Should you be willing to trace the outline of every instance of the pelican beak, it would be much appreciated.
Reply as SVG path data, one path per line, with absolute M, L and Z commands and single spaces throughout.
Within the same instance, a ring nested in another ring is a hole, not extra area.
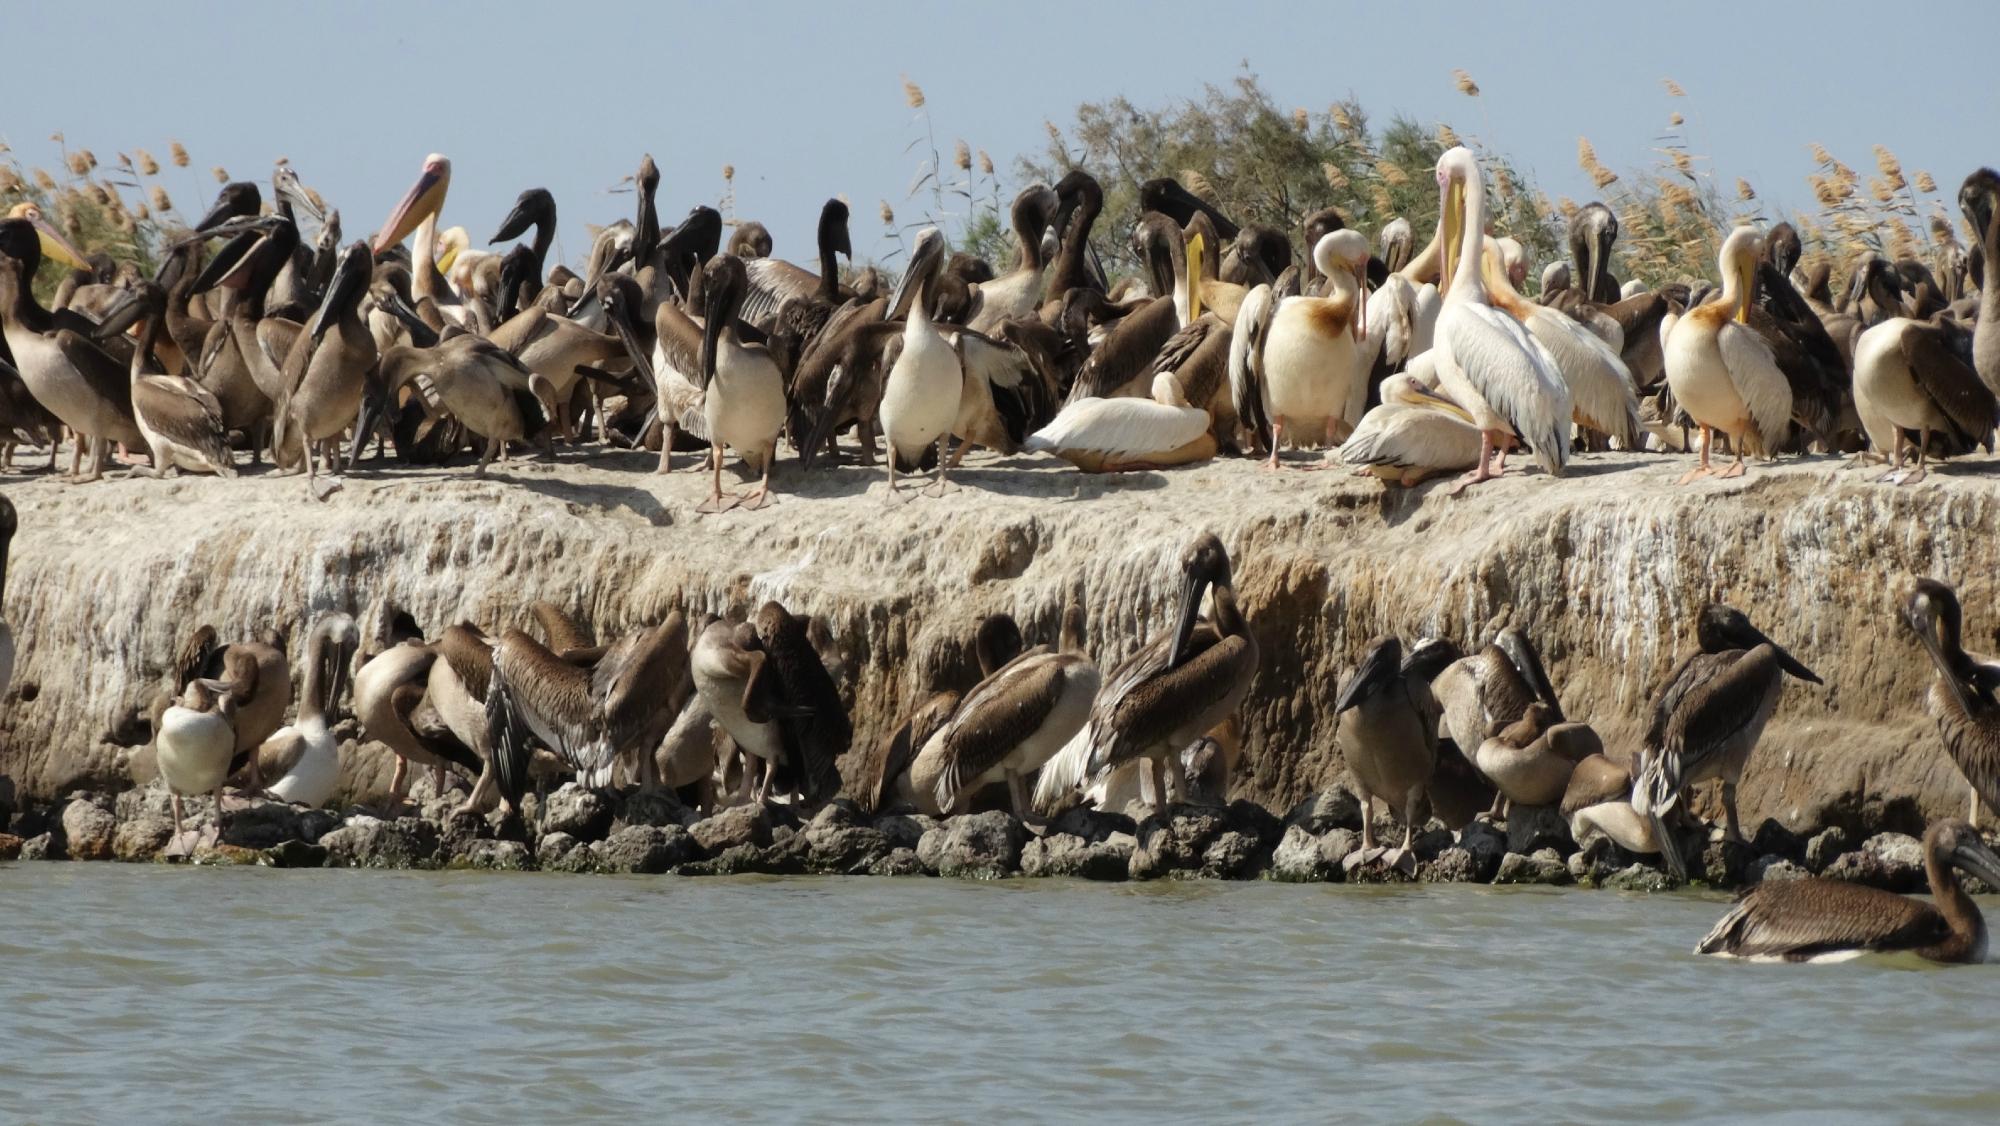
M 1977 876 L 1991 886 L 2000 887 L 2000 858 L 1979 840 L 1962 840 L 1952 854 L 1952 859 L 1955 865 Z
M 1461 419 L 1469 425 L 1477 425 L 1468 412 L 1450 399 L 1432 389 L 1418 385 L 1413 385 L 1411 391 L 1418 401 L 1414 405 L 1430 407 L 1443 411 Z
M 1784 648 L 1772 642 L 1779 665 L 1785 672 L 1798 679 L 1816 684 L 1823 684 L 1822 679 L 1815 673 L 1796 659 Z
M 1201 316 L 1201 292 L 1205 247 L 1205 239 L 1199 232 L 1186 242 L 1185 255 L 1187 266 L 1188 319 L 1190 324 Z
M 393 211 L 374 241 L 372 249 L 378 255 L 401 242 L 427 218 L 435 215 L 441 210 L 448 190 L 450 173 L 448 164 L 433 160 L 426 163 L 423 171 Z
M 526 231 L 535 216 L 528 209 L 525 199 L 517 202 L 504 219 L 494 236 L 489 239 L 489 245 L 511 240 L 519 237 Z
M 648 386 L 657 392 L 658 382 L 649 356 L 638 339 L 630 318 L 630 313 L 623 300 L 611 300 L 602 302 L 608 320 L 623 343 L 636 371 L 642 376 Z
M 352 307 L 357 292 L 368 284 L 372 276 L 372 257 L 366 244 L 357 242 L 342 256 L 322 301 L 306 328 L 315 344 L 321 340 L 340 310 Z
M 705 311 L 700 358 L 701 386 L 706 390 L 715 376 L 720 335 L 725 325 L 723 291 L 724 285 L 709 285 L 707 293 L 707 307 Z
M 1736 265 L 1743 297 L 1734 319 L 1739 323 L 1747 323 L 1749 310 L 1754 301 L 1754 288 L 1756 280 L 1756 257 L 1752 254 L 1746 252 L 1739 255 Z
M 1464 209 L 1465 187 L 1456 176 L 1451 176 L 1447 184 L 1440 217 L 1441 229 L 1440 294 L 1447 293 L 1453 281 L 1465 235 L 1464 228 Z
M 1181 662 L 1199 615 L 1202 600 L 1210 583 L 1208 576 L 1198 569 L 1192 571 L 1186 576 L 1172 644 L 1168 654 L 1167 669 L 1178 667 Z
M 290 202 L 295 210 L 310 218 L 315 224 L 324 224 L 326 216 L 321 207 L 297 179 L 295 174 L 285 178 L 274 186 L 274 191 Z
M 90 269 L 84 254 L 68 241 L 51 223 L 38 212 L 31 221 L 37 232 L 39 245 L 44 257 L 59 261 L 73 268 L 86 270 Z
M 1357 288 L 1357 312 L 1353 324 L 1354 339 L 1358 341 L 1366 338 L 1368 333 L 1367 320 L 1368 299 L 1371 291 L 1368 282 L 1367 267 L 1365 261 L 1354 266 L 1353 272 L 1355 276 Z
M 441 240 L 444 251 L 436 260 L 436 267 L 440 274 L 447 276 L 452 266 L 456 261 L 463 246 L 469 243 L 469 238 L 461 238 L 462 228 L 451 228 Z
M 1603 241 L 1594 230 L 1588 242 L 1587 265 L 1587 277 L 1581 281 L 1579 288 L 1585 300 L 1594 302 L 1596 298 L 1596 281 L 1602 268 Z

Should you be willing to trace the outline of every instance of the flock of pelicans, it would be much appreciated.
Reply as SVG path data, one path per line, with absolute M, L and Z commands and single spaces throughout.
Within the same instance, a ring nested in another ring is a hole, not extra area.
M 1108 286 L 1087 250 L 1102 188 L 1081 170 L 1014 201 L 1017 263 L 1003 274 L 923 231 L 887 293 L 872 269 L 841 282 L 848 209 L 830 200 L 820 217 L 818 273 L 774 258 L 762 226 L 741 223 L 723 248 L 721 216 L 705 206 L 663 229 L 654 210 L 658 168 L 640 164 L 638 216 L 602 231 L 583 274 L 546 263 L 557 212 L 547 190 L 524 192 L 494 241 L 535 236 L 502 255 L 472 251 L 462 229 L 438 230 L 451 164 L 435 154 L 375 238 L 341 247 L 338 219 L 281 163 L 268 210 L 256 184 L 232 182 L 152 279 L 95 269 L 28 203 L 0 222 L 0 436 L 49 446 L 73 434 L 70 477 L 100 477 L 116 445 L 136 473 L 235 472 L 238 452 L 298 471 L 322 500 L 386 427 L 402 461 L 438 464 L 473 446 L 481 474 L 514 443 L 574 442 L 594 424 L 603 442 L 659 451 L 708 447 L 709 511 L 763 505 L 783 436 L 810 470 L 850 430 L 867 465 L 884 438 L 887 477 L 932 470 L 936 492 L 971 446 L 1050 451 L 1091 472 L 1177 465 L 1232 452 L 1332 443 L 1345 463 L 1399 485 L 1462 469 L 1459 489 L 1500 474 L 1516 448 L 1559 476 L 1574 450 L 1700 447 L 1700 477 L 1721 434 L 1742 474 L 1747 454 L 1872 450 L 1898 482 L 1922 477 L 1931 457 L 1992 445 L 2000 384 L 2000 285 L 1972 288 L 2000 249 L 2000 176 L 1982 169 L 1960 191 L 1974 252 L 1948 263 L 1868 261 L 1836 301 L 1825 274 L 1795 275 L 1800 243 L 1788 227 L 1733 230 L 1721 245 L 1719 291 L 1620 286 L 1607 267 L 1617 220 L 1599 204 L 1580 211 L 1570 233 L 1574 261 L 1545 271 L 1539 302 L 1519 295 L 1528 267 L 1518 242 L 1487 236 L 1482 172 L 1471 151 L 1454 147 L 1437 162 L 1442 218 L 1421 253 L 1401 219 L 1382 231 L 1381 256 L 1331 209 L 1308 218 L 1303 268 L 1283 231 L 1237 225 L 1171 180 L 1148 181 L 1132 246 L 1150 277 Z M 367 648 L 352 617 L 330 613 L 310 630 L 295 721 L 291 669 L 280 635 L 224 643 L 206 627 L 185 646 L 154 720 L 159 767 L 175 799 L 240 786 L 316 806 L 333 798 L 341 770 L 332 722 L 346 695 L 366 735 L 397 754 L 392 804 L 403 803 L 411 763 L 474 780 L 463 811 L 513 810 L 531 785 L 571 772 L 585 786 L 675 787 L 693 802 L 832 799 L 853 740 L 824 626 L 770 602 L 747 621 L 668 619 L 605 642 L 548 603 L 533 607 L 543 636 L 454 624 L 430 640 L 402 613 Z M 1372 641 L 1337 696 L 1339 742 L 1364 801 L 1384 800 L 1407 826 L 1401 848 L 1381 849 L 1369 825 L 1352 863 L 1412 867 L 1409 833 L 1426 809 L 1456 827 L 1512 804 L 1560 806 L 1580 843 L 1602 839 L 1684 869 L 1688 786 L 1719 778 L 1728 837 L 1739 839 L 1734 787 L 1787 678 L 1819 679 L 1732 607 L 1712 603 L 1698 617 L 1695 647 L 1658 688 L 1644 748 L 1628 763 L 1607 754 L 1589 725 L 1568 720 L 1526 634 L 1510 628 L 1469 656 L 1441 639 Z M 1010 618 L 989 618 L 973 641 L 984 678 L 972 690 L 920 699 L 871 763 L 863 800 L 943 815 L 990 803 L 1030 818 L 1086 801 L 1110 809 L 1227 794 L 1235 740 L 1222 738 L 1259 664 L 1222 542 L 1203 533 L 1184 552 L 1178 615 L 1132 656 L 1104 671 L 1089 657 L 1084 606 L 1069 605 L 1054 643 L 1029 647 Z M 2000 886 L 2000 862 L 1967 822 L 1945 821 L 1924 839 L 1935 906 L 1823 879 L 1755 887 L 1701 945 L 1704 952 L 1802 958 L 1906 948 L 1946 961 L 1984 956 L 1984 923 L 1948 869 L 1956 865 Z M 1901 609 L 1939 671 L 1928 703 L 1977 800 L 2000 802 L 2000 669 L 1960 648 L 1960 608 L 1950 588 L 1925 580 Z M 50 311 L 30 287 L 46 256 L 72 266 Z M 722 488 L 729 449 L 761 479 L 742 496 Z M 15 511 L 0 497 L 0 596 Z M 0 693 L 12 671 L 13 639 L 0 620 Z

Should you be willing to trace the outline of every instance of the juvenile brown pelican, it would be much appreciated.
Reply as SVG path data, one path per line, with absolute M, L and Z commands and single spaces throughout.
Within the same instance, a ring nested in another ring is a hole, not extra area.
M 1075 169 L 1065 175 L 1055 186 L 1059 206 L 1052 224 L 1060 231 L 1060 241 L 1040 315 L 1045 322 L 1054 323 L 1060 319 L 1064 298 L 1073 289 L 1094 289 L 1102 292 L 1102 278 L 1091 270 L 1089 260 L 1091 231 L 1103 207 L 1103 189 L 1096 179 L 1082 169 Z
M 318 310 L 293 343 L 284 368 L 287 390 L 276 402 L 273 441 L 274 455 L 284 461 L 294 441 L 300 445 L 305 461 L 308 489 L 322 500 L 337 484 L 322 489 L 316 477 L 320 461 L 325 461 L 330 472 L 338 472 L 339 436 L 356 421 L 368 377 L 378 359 L 374 338 L 359 314 L 359 303 L 367 295 L 372 272 L 372 257 L 367 243 L 358 241 L 346 248 Z
M 1736 783 L 1780 697 L 1785 675 L 1818 684 L 1821 678 L 1756 628 L 1740 610 L 1717 602 L 1703 606 L 1697 621 L 1698 648 L 1676 664 L 1654 699 L 1650 725 L 1644 741 L 1645 763 L 1634 791 L 1633 806 L 1637 812 L 1658 822 L 1678 804 L 1685 787 L 1721 777 L 1728 839 L 1742 840 L 1736 805 Z M 1680 876 L 1685 866 L 1678 847 L 1664 849 L 1670 867 Z
M 1432 690 L 1442 709 L 1441 733 L 1449 737 L 1470 759 L 1495 727 L 1515 724 L 1535 702 L 1546 705 L 1554 722 L 1564 719 L 1559 700 L 1543 668 L 1539 655 L 1524 631 L 1514 626 L 1501 630 L 1492 642 L 1474 654 L 1454 661 L 1433 679 Z
M 1946 749 L 1972 787 L 1968 822 L 1978 825 L 1981 797 L 1990 805 L 2000 807 L 2000 697 L 2000 664 L 1967 653 L 1961 646 L 1962 611 L 1952 587 L 1933 579 L 1920 579 L 1901 610 L 1904 622 L 1913 630 L 1939 672 L 1925 697 L 1926 708 L 1935 720 Z
M 15 658 L 15 643 L 12 631 L 5 616 L 5 592 L 10 546 L 18 527 L 18 517 L 13 502 L 0 495 L 0 699 L 4 699 L 10 685 Z
M 1988 936 L 1983 916 L 1950 868 L 1966 871 L 1993 885 L 2000 885 L 2000 861 L 1971 825 L 1951 818 L 1934 824 L 1923 837 L 1925 868 L 1934 902 L 1928 903 L 1867 886 L 1820 877 L 1805 880 L 1761 883 L 1743 892 L 1732 908 L 1695 948 L 1695 953 L 1789 962 L 1843 961 L 1869 954 L 1906 954 L 1938 963 L 1979 963 L 1988 958 Z
M 736 321 L 747 291 L 743 259 L 722 255 L 710 259 L 705 271 L 707 307 L 703 328 L 700 368 L 704 392 L 702 407 L 711 448 L 713 484 L 710 498 L 698 511 L 719 512 L 740 505 L 747 509 L 760 509 L 767 500 L 778 438 L 787 416 L 783 376 L 765 346 L 744 341 L 737 331 Z M 745 463 L 762 474 L 758 486 L 746 495 L 724 498 L 720 479 L 726 447 L 735 450 Z
M 175 659 L 174 698 L 178 698 L 196 678 L 205 679 L 228 696 L 236 738 L 230 773 L 234 775 L 249 765 L 251 790 L 261 781 L 256 771 L 256 750 L 279 729 L 292 700 L 293 680 L 281 637 L 274 633 L 255 640 L 219 645 L 213 627 L 203 625 L 183 645 Z
M 621 757 L 631 760 L 656 748 L 672 717 L 660 704 L 672 690 L 679 671 L 675 664 L 684 650 L 684 626 L 677 615 L 658 628 L 640 631 L 614 643 L 590 669 L 568 661 L 520 630 L 506 630 L 495 649 L 487 705 L 498 777 L 504 794 L 520 794 L 534 743 L 547 748 L 577 774 L 578 781 L 587 788 L 604 789 L 612 784 L 615 764 Z
M 744 221 L 737 223 L 728 240 L 727 253 L 747 259 L 765 258 L 771 255 L 774 243 L 768 229 L 764 224 L 754 221 Z
M 258 775 L 270 781 L 265 790 L 273 799 L 318 808 L 332 798 L 340 776 L 338 741 L 331 732 L 332 712 L 346 683 L 350 660 L 359 637 L 350 616 L 334 612 L 321 618 L 310 635 L 305 657 L 305 677 L 296 723 L 276 731 L 256 752 Z
M 687 674 L 689 640 L 684 615 L 673 610 L 658 625 L 630 631 L 605 647 L 591 670 L 591 699 L 600 715 L 615 762 L 624 764 L 626 776 L 649 786 L 656 781 L 657 766 L 654 755 L 673 722 L 676 712 L 663 704 L 675 696 Z M 557 651 L 565 660 L 573 660 L 596 647 L 572 647 Z
M 831 797 L 840 784 L 836 761 L 850 749 L 853 728 L 832 677 L 809 636 L 809 620 L 789 613 L 781 604 L 773 601 L 764 603 L 754 622 L 758 646 L 768 659 L 767 670 L 775 695 L 785 705 L 778 719 L 797 794 L 808 803 Z
M 992 336 L 1007 319 L 1034 314 L 1041 305 L 1047 261 L 1043 253 L 1043 235 L 1061 204 L 1057 191 L 1037 182 L 1022 190 L 1013 201 L 1011 215 L 1016 245 L 1016 261 L 1010 272 L 974 287 L 978 307 L 966 327 L 978 332 Z
M 2000 395 L 2000 279 L 1993 276 L 2000 261 L 2000 174 L 1989 168 L 1982 168 L 1969 175 L 1962 185 L 1958 198 L 1960 206 L 1985 265 L 1985 275 L 1979 292 L 1978 313 L 1973 344 L 1974 368 L 1987 387 Z
M 1662 851 L 1654 820 L 1638 813 L 1633 806 L 1633 773 L 1629 767 L 1601 753 L 1588 755 L 1577 762 L 1564 789 L 1560 810 L 1576 843 L 1587 848 L 1600 836 L 1633 853 L 1650 854 Z
M 555 390 L 544 378 L 530 370 L 505 349 L 467 333 L 443 341 L 429 349 L 407 344 L 393 346 L 381 355 L 378 368 L 384 396 L 392 403 L 400 390 L 419 376 L 425 376 L 441 407 L 487 441 L 473 477 L 483 477 L 496 456 L 504 459 L 507 442 L 527 439 L 542 430 L 554 408 Z M 357 434 L 357 445 L 365 439 Z
M 779 760 L 784 756 L 784 736 L 774 717 L 781 708 L 766 668 L 768 656 L 762 649 L 754 628 L 747 623 L 734 625 L 717 618 L 704 625 L 690 657 L 690 669 L 697 692 L 715 720 L 749 759 L 763 761 L 762 779 L 755 779 L 747 761 L 742 776 L 741 800 L 761 802 L 768 795 Z
M 925 742 L 910 768 L 911 787 L 943 816 L 961 811 L 968 800 L 988 783 L 1005 780 L 1015 815 L 1025 817 L 1031 811 L 1026 779 L 1064 747 L 1089 719 L 1100 682 L 1099 670 L 1084 652 L 1084 610 L 1074 602 L 1064 612 L 1060 651 L 1027 654 L 1003 666 L 965 696 L 946 724 Z
M 1483 182 L 1478 161 L 1462 146 L 1442 154 L 1435 170 L 1442 198 L 1439 233 L 1443 271 L 1443 303 L 1435 322 L 1433 352 L 1442 392 L 1471 415 L 1483 434 L 1480 460 L 1474 471 L 1461 479 L 1458 490 L 1504 473 L 1506 446 L 1516 437 L 1526 442 L 1547 472 L 1560 477 L 1566 468 L 1571 405 L 1568 387 L 1520 323 L 1492 308 L 1480 274 L 1486 212 Z M 1497 465 L 1490 463 L 1495 452 L 1500 455 Z
M 1228 556 L 1219 538 L 1205 531 L 1189 545 L 1181 557 L 1182 596 L 1173 632 L 1155 637 L 1115 669 L 1092 707 L 1083 776 L 1088 778 L 1129 761 L 1151 760 L 1152 770 L 1142 774 L 1142 794 L 1158 810 L 1164 810 L 1183 782 L 1168 777 L 1181 772 L 1180 752 L 1231 716 L 1244 698 L 1258 665 L 1258 646 L 1236 604 Z M 1203 594 L 1213 589 L 1212 616 L 1197 622 Z
M 1411 848 L 1420 807 L 1436 761 L 1440 708 L 1425 677 L 1405 673 L 1401 642 L 1393 636 L 1372 639 L 1358 666 L 1335 702 L 1339 745 L 1358 788 L 1363 811 L 1362 847 L 1348 858 L 1348 869 L 1379 858 L 1390 866 L 1413 870 L 1415 861 Z M 1373 798 L 1381 797 L 1403 821 L 1406 833 L 1400 846 L 1386 854 L 1377 849 L 1373 826 Z
M 1747 325 L 1761 243 L 1754 228 L 1739 226 L 1725 239 L 1719 257 L 1723 281 L 1722 298 L 1690 310 L 1684 316 L 1662 320 L 1663 352 L 1667 381 L 1677 403 L 1701 427 L 1701 463 L 1682 477 L 1682 484 L 1710 474 L 1709 454 L 1715 430 L 1729 435 L 1737 457 L 1720 477 L 1742 476 L 1746 452 L 1774 453 L 1785 437 L 1792 414 L 1792 389 L 1765 339 Z
M 914 287 L 917 293 L 904 324 L 899 347 L 891 346 L 889 369 L 884 384 L 879 416 L 888 445 L 889 496 L 897 498 L 896 479 L 898 464 L 914 471 L 929 446 L 938 446 L 938 478 L 934 488 L 942 496 L 947 468 L 943 443 L 958 415 L 965 377 L 958 355 L 933 324 L 928 310 L 932 291 L 944 259 L 945 244 L 941 232 L 931 226 L 918 234 L 907 268 L 889 304 L 902 308 L 905 290 Z
M 1932 434 L 1942 434 L 1949 448 L 1993 447 L 1994 426 L 2000 419 L 2000 403 L 1953 346 L 1954 328 L 1946 321 L 1927 323 L 1900 317 L 1887 320 L 1863 332 L 1855 345 L 1853 383 L 1855 406 L 1872 444 L 1886 459 L 1893 452 L 1893 466 L 1883 478 L 1898 485 L 1917 482 L 1926 477 Z M 1919 437 L 1916 469 L 1905 476 L 1903 469 L 1906 453 L 1903 430 L 1915 430 Z
M 476 780 L 485 765 L 470 748 L 455 738 L 439 738 L 417 719 L 438 654 L 435 648 L 417 640 L 391 646 L 366 662 L 353 677 L 354 712 L 367 738 L 383 743 L 397 756 L 387 805 L 392 812 L 400 807 L 406 794 L 409 764 L 431 768 L 440 780 L 447 765 L 454 765 Z
M 553 195 L 545 188 L 536 187 L 523 191 L 489 243 L 499 243 L 518 238 L 533 225 L 535 235 L 525 261 L 525 267 L 518 287 L 504 284 L 495 306 L 503 317 L 535 299 L 541 291 L 547 256 L 556 232 L 557 210 Z
M 1619 225 L 1615 213 L 1600 201 L 1583 205 L 1570 224 L 1568 236 L 1570 252 L 1575 266 L 1574 285 L 1583 299 L 1594 303 L 1608 305 L 1620 301 L 1620 285 L 1610 269 L 1612 249 L 1619 234 Z
M 1507 805 L 1555 805 L 1561 800 L 1576 762 L 1602 751 L 1602 743 L 1587 724 L 1560 722 L 1554 709 L 1540 699 L 1529 704 L 1519 719 L 1506 725 L 1495 724 L 1469 757 L 1486 778 L 1490 779 Z
M 207 793 L 214 797 L 218 833 L 220 829 L 223 785 L 228 776 L 236 739 L 229 696 L 212 682 L 195 679 L 174 704 L 163 711 L 155 739 L 156 762 L 161 776 L 169 788 L 176 842 L 183 838 L 183 797 Z
M 231 477 L 236 475 L 218 400 L 208 389 L 189 377 L 147 372 L 150 357 L 163 327 L 166 302 L 165 291 L 154 282 L 142 281 L 134 284 L 119 305 L 107 311 L 104 329 L 122 332 L 125 320 L 137 317 L 141 332 L 130 363 L 130 390 L 135 420 L 151 452 L 152 466 L 132 471 L 148 476 L 172 476 L 183 468 Z
M 1326 277 L 1326 296 L 1288 296 L 1266 311 L 1273 298 L 1271 289 L 1254 289 L 1239 307 L 1231 343 L 1229 373 L 1237 416 L 1271 444 L 1267 468 L 1278 468 L 1278 455 L 1288 431 L 1296 442 L 1343 441 L 1361 419 L 1367 396 L 1367 378 L 1373 359 L 1367 340 L 1365 273 L 1370 248 L 1364 234 L 1345 228 L 1326 235 L 1313 249 L 1313 261 Z M 1255 326 L 1268 322 L 1260 336 Z
M 758 329 L 768 331 L 775 322 L 779 308 L 789 298 L 813 300 L 830 309 L 841 304 L 843 296 L 839 282 L 839 254 L 852 258 L 848 205 L 837 198 L 825 201 L 816 228 L 816 246 L 819 257 L 819 270 L 817 274 L 786 261 L 769 257 L 768 242 L 764 255 L 752 257 L 730 254 L 745 264 L 746 287 L 740 317 Z
M 923 812 L 935 812 L 935 786 L 912 785 L 909 773 L 910 764 L 951 719 L 964 697 L 960 691 L 944 690 L 933 693 L 916 706 L 900 726 L 888 736 L 876 759 L 877 770 L 867 788 L 871 808 L 880 812 L 891 795 L 898 795 Z M 1015 619 L 1003 612 L 983 618 L 973 636 L 973 650 L 981 682 L 993 676 L 1022 653 L 1023 640 Z
M 492 696 L 493 643 L 476 627 L 466 622 L 449 626 L 430 646 L 437 656 L 429 670 L 425 693 L 426 709 L 412 718 L 415 729 L 437 728 L 436 737 L 448 735 L 471 750 L 480 765 L 472 793 L 453 813 L 481 812 L 498 791 L 503 810 L 514 811 L 520 793 L 502 792 L 498 758 L 488 718 L 488 703 Z M 510 784 L 517 780 L 510 774 Z

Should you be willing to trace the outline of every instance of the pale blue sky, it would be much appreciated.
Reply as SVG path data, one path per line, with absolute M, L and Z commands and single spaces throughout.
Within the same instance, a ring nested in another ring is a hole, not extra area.
M 524 188 L 544 185 L 557 196 L 567 260 L 587 252 L 582 225 L 631 215 L 632 196 L 608 192 L 650 150 L 664 171 L 659 203 L 666 222 L 721 194 L 724 162 L 737 168 L 736 211 L 770 226 L 780 255 L 806 260 L 819 202 L 842 192 L 855 204 L 855 250 L 879 254 L 878 199 L 902 211 L 918 156 L 904 150 L 917 131 L 899 85 L 905 72 L 925 88 L 941 146 L 960 136 L 992 153 L 1011 188 L 1013 156 L 1042 146 L 1044 118 L 1067 123 L 1077 102 L 1122 94 L 1142 105 L 1163 104 L 1231 80 L 1246 59 L 1281 104 L 1315 109 L 1352 93 L 1380 123 L 1397 111 L 1479 135 L 1517 160 L 1550 195 L 1593 196 L 1574 159 L 1579 135 L 1615 170 L 1644 166 L 1671 110 L 1687 114 L 1695 152 L 1710 155 L 1725 185 L 1744 175 L 1770 200 L 1804 202 L 1813 140 L 1872 176 L 1871 144 L 1889 144 L 1909 171 L 1932 170 L 1949 205 L 1965 173 L 2000 156 L 1990 144 L 2000 102 L 1978 55 L 2000 30 L 2000 5 L 1975 0 L 1934 10 L 1868 3 L 1350 5 L 1015 3 L 1003 5 L 348 2 L 312 10 L 283 3 L 130 4 L 103 0 L 8 8 L 9 62 L 0 69 L 0 134 L 27 163 L 58 168 L 51 131 L 100 155 L 146 147 L 164 162 L 170 137 L 186 144 L 195 166 L 160 177 L 184 215 L 199 215 L 215 194 L 211 165 L 265 183 L 279 154 L 340 210 L 349 239 L 375 230 L 433 149 L 452 157 L 455 172 L 444 221 L 466 225 L 480 246 Z M 1468 69 L 1484 92 L 1474 101 L 1453 90 L 1451 68 Z M 1668 76 L 1687 88 L 1685 100 L 1664 93 Z

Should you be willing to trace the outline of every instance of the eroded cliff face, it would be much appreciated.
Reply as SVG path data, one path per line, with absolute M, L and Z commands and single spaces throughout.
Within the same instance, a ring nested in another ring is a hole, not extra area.
M 2000 618 L 1993 596 L 2000 487 L 1969 465 L 1896 490 L 1825 460 L 1754 468 L 1746 480 L 1675 487 L 1685 459 L 1609 454 L 1581 459 L 1566 479 L 1513 475 L 1454 499 L 1437 486 L 1396 494 L 1336 471 L 1265 473 L 1245 461 L 1113 478 L 1086 478 L 1051 460 L 972 461 L 949 497 L 886 501 L 879 471 L 848 467 L 803 478 L 790 462 L 778 470 L 776 503 L 761 512 L 698 516 L 706 475 L 643 473 L 652 455 L 607 454 L 555 467 L 516 461 L 482 483 L 458 471 L 360 473 L 327 503 L 312 503 L 298 478 L 135 480 L 76 487 L 17 477 L 5 486 L 21 512 L 6 611 L 22 647 L 14 691 L 0 705 L 0 767 L 28 797 L 127 776 L 114 735 L 127 739 L 183 637 L 205 621 L 229 639 L 275 624 L 301 639 L 319 612 L 348 609 L 373 630 L 386 603 L 405 608 L 432 634 L 452 621 L 531 628 L 524 607 L 538 597 L 572 608 L 607 635 L 675 609 L 740 614 L 769 598 L 825 620 L 836 640 L 859 746 L 873 746 L 911 703 L 943 682 L 962 687 L 971 667 L 970 635 L 982 615 L 1009 610 L 1032 641 L 1053 640 L 1065 597 L 1085 599 L 1094 654 L 1110 664 L 1168 623 L 1177 554 L 1196 529 L 1214 529 L 1227 544 L 1264 663 L 1241 715 L 1245 742 L 1237 793 L 1280 808 L 1342 774 L 1330 707 L 1344 671 L 1373 634 L 1446 635 L 1469 647 L 1510 619 L 1531 629 L 1571 716 L 1594 722 L 1615 750 L 1634 746 L 1652 688 L 1691 643 L 1692 613 L 1716 588 L 1826 679 L 1825 688 L 1791 682 L 1740 793 L 1747 825 L 1769 815 L 1795 827 L 1867 817 L 1893 825 L 1964 808 L 1966 790 L 1921 709 L 1931 670 L 1891 610 L 1897 593 L 1917 573 L 1956 582 L 1967 607 L 1967 646 L 1986 647 Z M 350 766 L 357 791 L 379 786 L 384 764 L 364 755 Z

